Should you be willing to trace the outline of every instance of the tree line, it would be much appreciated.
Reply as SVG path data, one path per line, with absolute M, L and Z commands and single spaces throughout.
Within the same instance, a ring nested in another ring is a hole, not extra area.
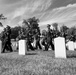
M 23 20 L 22 25 L 23 26 L 19 26 L 11 27 L 11 39 L 15 39 L 19 36 L 19 32 L 21 29 L 22 27 L 24 30 L 25 34 L 26 34 L 28 29 L 31 29 L 33 35 L 37 34 L 36 33 L 36 29 L 39 30 L 40 30 L 39 24 L 37 23 L 39 23 L 39 19 L 35 18 L 37 17 L 33 17 L 26 20 L 26 19 Z M 64 25 L 61 26 L 59 31 L 58 27 L 58 23 L 54 23 L 52 24 L 56 32 L 58 32 L 62 34 L 65 33 L 66 34 L 66 38 L 69 39 L 71 38 L 75 40 L 74 41 L 76 40 L 76 27 L 74 26 L 70 28 L 68 26 Z M 7 18 L 3 16 L 3 14 L 0 15 L 0 20 L 4 20 L 7 19 Z M 40 33 L 44 34 L 46 30 L 44 30 Z M 3 30 L 0 34 L 0 38 L 1 40 L 1 35 L 3 32 Z M 1 22 L 0 23 L 1 28 L 3 26 Z

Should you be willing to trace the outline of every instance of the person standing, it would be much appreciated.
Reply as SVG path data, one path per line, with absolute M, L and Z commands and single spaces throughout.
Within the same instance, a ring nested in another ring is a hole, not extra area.
M 52 41 L 53 37 L 53 32 L 50 28 L 50 27 L 49 23 L 47 27 L 48 28 L 46 37 L 47 45 L 47 49 L 46 49 L 47 51 L 50 45 L 51 45 L 52 50 L 54 50 L 54 45 Z
M 31 43 L 32 43 L 32 38 L 33 40 L 32 36 L 31 29 L 29 29 L 26 31 L 26 35 L 24 36 L 26 36 L 27 44 L 28 51 L 30 50 L 28 49 L 34 50 L 34 48 Z
M 35 34 L 36 44 L 36 49 L 39 49 L 37 48 L 42 49 L 41 45 L 40 44 L 40 31 L 37 31 L 36 36 Z
M 11 37 L 10 39 L 11 31 L 10 26 L 7 26 L 6 28 L 6 32 L 4 34 L 5 38 L 4 39 L 4 43 L 2 53 L 6 52 L 4 51 L 7 50 L 8 52 L 8 49 L 11 53 L 13 51 L 11 45 Z

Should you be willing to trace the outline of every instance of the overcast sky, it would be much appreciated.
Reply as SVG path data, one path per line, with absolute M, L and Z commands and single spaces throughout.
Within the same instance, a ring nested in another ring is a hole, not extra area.
M 46 24 L 50 24 L 54 22 L 60 23 L 58 24 L 60 25 L 64 24 L 66 25 L 70 27 L 71 27 L 71 26 L 76 24 L 76 0 L 0 0 L 0 13 L 3 13 L 5 17 L 6 15 L 7 19 L 8 20 L 3 21 L 3 24 L 6 25 L 8 24 L 12 26 L 17 26 L 15 25 L 21 24 L 21 23 L 23 19 L 27 19 L 31 17 L 35 16 L 40 19 L 40 26 L 43 28 L 45 28 Z

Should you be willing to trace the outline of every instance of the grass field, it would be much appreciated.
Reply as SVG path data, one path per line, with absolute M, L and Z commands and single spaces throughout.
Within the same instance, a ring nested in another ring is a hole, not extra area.
M 10 53 L 6 53 L 0 54 L 0 75 L 76 75 L 76 51 L 67 51 L 67 59 L 63 59 L 57 58 L 54 57 L 54 51 L 38 51 L 32 52 L 34 51 L 30 51 L 24 56 L 20 55 L 19 56 L 17 52 Z

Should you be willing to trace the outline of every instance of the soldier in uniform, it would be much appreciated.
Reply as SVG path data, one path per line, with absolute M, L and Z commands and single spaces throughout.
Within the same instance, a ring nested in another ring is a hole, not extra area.
M 40 35 L 40 29 L 38 29 L 35 36 L 36 42 L 36 48 L 37 50 L 39 46 L 39 49 L 43 49 L 42 48 L 40 44 L 40 37 L 41 33 Z
M 30 28 L 28 29 L 27 29 L 25 34 L 27 42 L 27 47 L 29 52 L 29 49 L 34 50 L 34 49 L 31 43 L 33 38 L 32 37 L 32 33 Z
M 49 23 L 47 27 L 48 29 L 46 37 L 47 45 L 46 51 L 47 49 L 48 51 L 49 46 L 51 45 L 52 50 L 54 50 L 54 45 L 52 41 L 53 37 L 53 33 L 51 29 L 50 30 L 50 26 Z
M 19 30 L 19 34 L 18 39 L 20 40 L 21 39 L 25 39 L 25 37 L 24 32 L 22 27 L 20 32 Z
M 5 49 L 8 49 L 11 53 L 13 51 L 11 45 L 11 37 L 10 39 L 11 31 L 10 26 L 7 26 L 6 28 L 6 32 L 4 34 L 5 38 L 4 39 L 4 43 L 2 53 L 6 52 L 5 51 Z
M 47 42 L 47 38 L 45 34 L 43 37 L 43 39 L 41 43 L 45 48 L 45 51 L 49 50 L 48 49 Z
M 5 42 L 4 43 L 5 36 L 6 28 L 4 28 L 4 30 L 1 35 L 2 47 L 3 49 L 3 46 Z

